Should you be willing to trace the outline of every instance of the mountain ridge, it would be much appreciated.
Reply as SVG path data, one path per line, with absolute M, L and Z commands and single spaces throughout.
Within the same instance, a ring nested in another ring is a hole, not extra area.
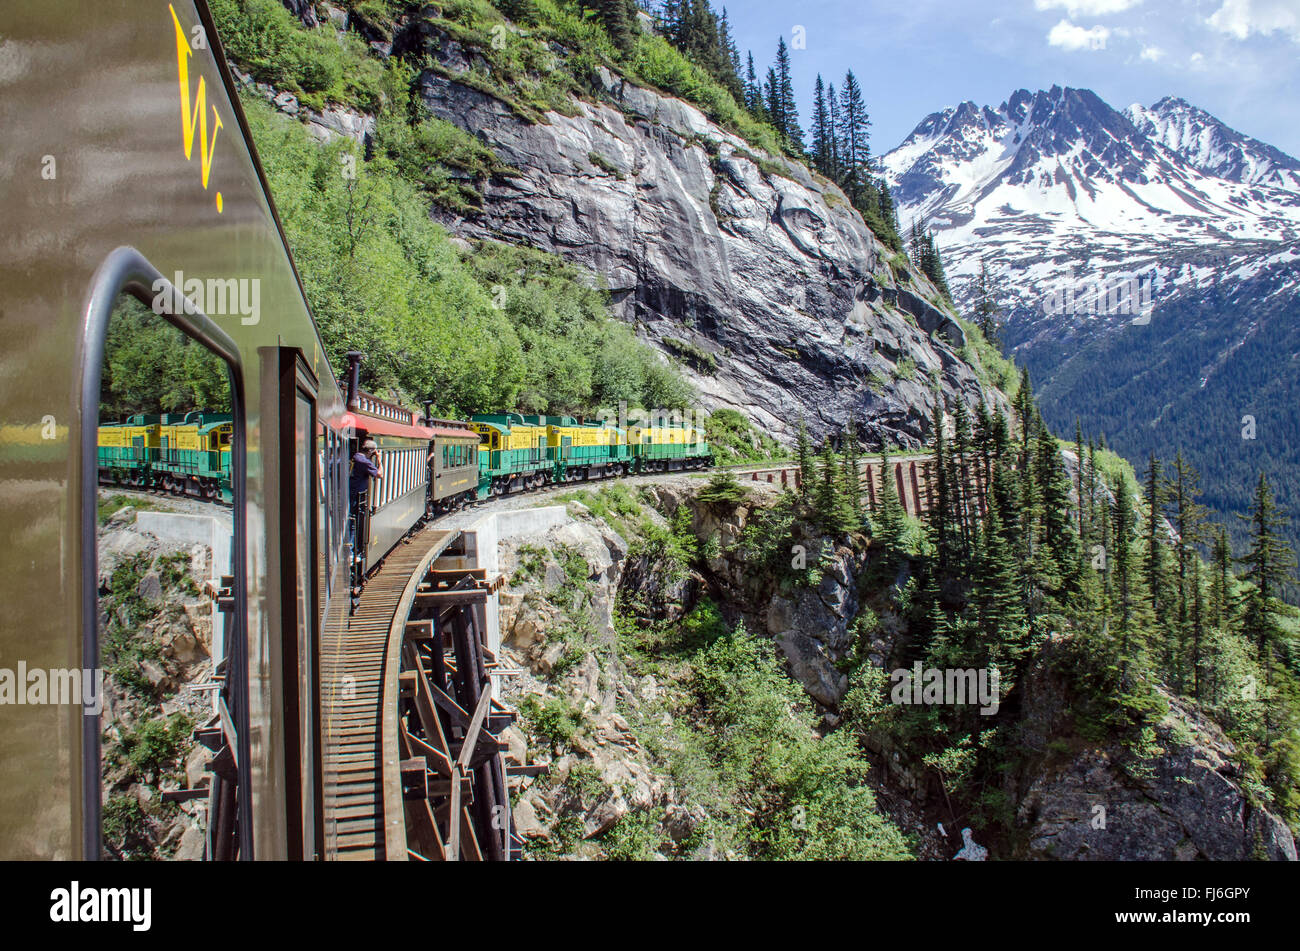
M 1300 438 L 1300 417 L 1286 396 L 1300 386 L 1300 348 L 1294 330 L 1300 307 L 1300 161 L 1235 129 L 1176 96 L 1118 111 L 1090 91 L 1055 87 L 1035 92 L 1016 90 L 997 109 L 968 102 L 927 115 L 901 144 L 880 159 L 903 221 L 918 220 L 935 231 L 958 304 L 973 306 L 973 279 L 983 263 L 991 274 L 1002 321 L 1001 342 L 1031 373 L 1045 419 L 1059 432 L 1073 432 L 1076 419 L 1132 460 L 1184 450 L 1214 490 L 1214 510 L 1239 532 L 1232 514 L 1246 510 L 1250 484 L 1241 459 L 1267 471 L 1284 508 L 1300 512 L 1300 458 L 1288 447 Z M 1269 426 L 1272 447 L 1231 452 L 1248 418 Z

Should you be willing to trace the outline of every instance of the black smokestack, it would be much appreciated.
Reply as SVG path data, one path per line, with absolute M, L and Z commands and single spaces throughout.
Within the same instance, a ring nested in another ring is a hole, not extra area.
M 349 351 L 345 354 L 349 364 L 347 391 L 347 405 L 349 409 L 355 409 L 359 384 L 359 366 L 365 355 L 357 351 Z

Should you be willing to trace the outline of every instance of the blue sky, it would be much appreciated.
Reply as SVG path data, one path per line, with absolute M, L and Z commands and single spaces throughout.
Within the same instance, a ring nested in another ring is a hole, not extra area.
M 773 59 L 779 35 L 793 46 L 796 27 L 803 27 L 807 48 L 791 50 L 803 124 L 807 127 L 816 73 L 836 82 L 852 67 L 864 87 L 873 124 L 871 149 L 879 154 L 895 147 L 926 114 L 967 99 L 997 107 L 1017 88 L 1044 89 L 1054 84 L 1090 88 L 1118 110 L 1136 101 L 1148 106 L 1166 95 L 1181 96 L 1237 129 L 1300 157 L 1300 0 L 886 0 L 730 0 L 726 5 L 742 55 L 751 48 L 761 76 Z

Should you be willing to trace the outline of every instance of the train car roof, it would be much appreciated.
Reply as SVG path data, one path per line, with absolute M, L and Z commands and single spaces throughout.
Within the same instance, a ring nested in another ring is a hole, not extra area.
M 428 429 L 435 437 L 444 438 L 452 438 L 471 439 L 478 442 L 479 433 L 467 428 L 454 428 L 434 426 Z
M 428 440 L 434 436 L 436 430 L 426 427 L 401 424 L 397 422 L 363 415 L 350 411 L 343 416 L 343 427 L 353 427 L 357 430 L 373 434 Z

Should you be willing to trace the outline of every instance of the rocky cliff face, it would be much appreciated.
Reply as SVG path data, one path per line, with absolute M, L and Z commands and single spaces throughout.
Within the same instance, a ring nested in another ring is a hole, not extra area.
M 1076 737 L 1069 717 L 1069 685 L 1049 672 L 1050 664 L 1041 664 L 1025 682 L 1020 733 L 1025 750 L 1039 753 L 1022 777 L 1015 820 L 1027 835 L 1023 858 L 1073 860 L 1297 860 L 1296 843 L 1285 823 L 1246 791 L 1243 770 L 1234 760 L 1234 745 L 1217 725 L 1180 699 L 1162 691 L 1170 710 L 1155 729 L 1156 756 L 1136 765 L 1131 754 L 1118 746 L 1083 742 Z M 1050 643 L 1043 651 L 1048 659 L 1058 646 Z
M 473 56 L 448 39 L 425 41 L 442 66 L 421 76 L 422 97 L 430 112 L 480 136 L 517 175 L 485 183 L 482 214 L 470 219 L 448 218 L 445 223 L 461 236 L 503 239 L 549 250 L 589 268 L 607 282 L 620 315 L 667 353 L 682 356 L 706 407 L 735 407 L 775 433 L 790 434 L 801 414 L 815 435 L 838 430 L 851 414 L 865 423 L 869 438 L 891 436 L 912 447 L 923 443 L 935 380 L 950 398 L 972 403 L 982 397 L 980 380 L 958 354 L 964 341 L 960 326 L 933 302 L 939 296 L 924 279 L 890 265 L 888 255 L 838 189 L 790 162 L 753 152 L 747 143 L 710 122 L 699 110 L 679 100 L 628 83 L 602 69 L 597 74 L 605 102 L 575 102 L 573 115 L 548 114 L 544 123 L 528 123 L 498 100 L 454 78 L 470 68 Z
M 631 813 L 663 815 L 661 853 L 670 853 L 694 820 L 678 805 L 675 787 L 626 720 L 663 690 L 655 676 L 630 676 L 620 660 L 613 615 L 619 591 L 636 559 L 628 559 L 629 542 L 604 522 L 592 519 L 583 505 L 571 503 L 575 519 L 536 538 L 502 543 L 500 557 L 507 584 L 501 595 L 502 654 L 522 675 L 507 682 L 506 699 L 525 713 L 522 722 L 503 732 L 509 762 L 536 767 L 538 775 L 511 778 L 514 821 L 530 856 L 603 857 L 602 845 L 595 842 Z

